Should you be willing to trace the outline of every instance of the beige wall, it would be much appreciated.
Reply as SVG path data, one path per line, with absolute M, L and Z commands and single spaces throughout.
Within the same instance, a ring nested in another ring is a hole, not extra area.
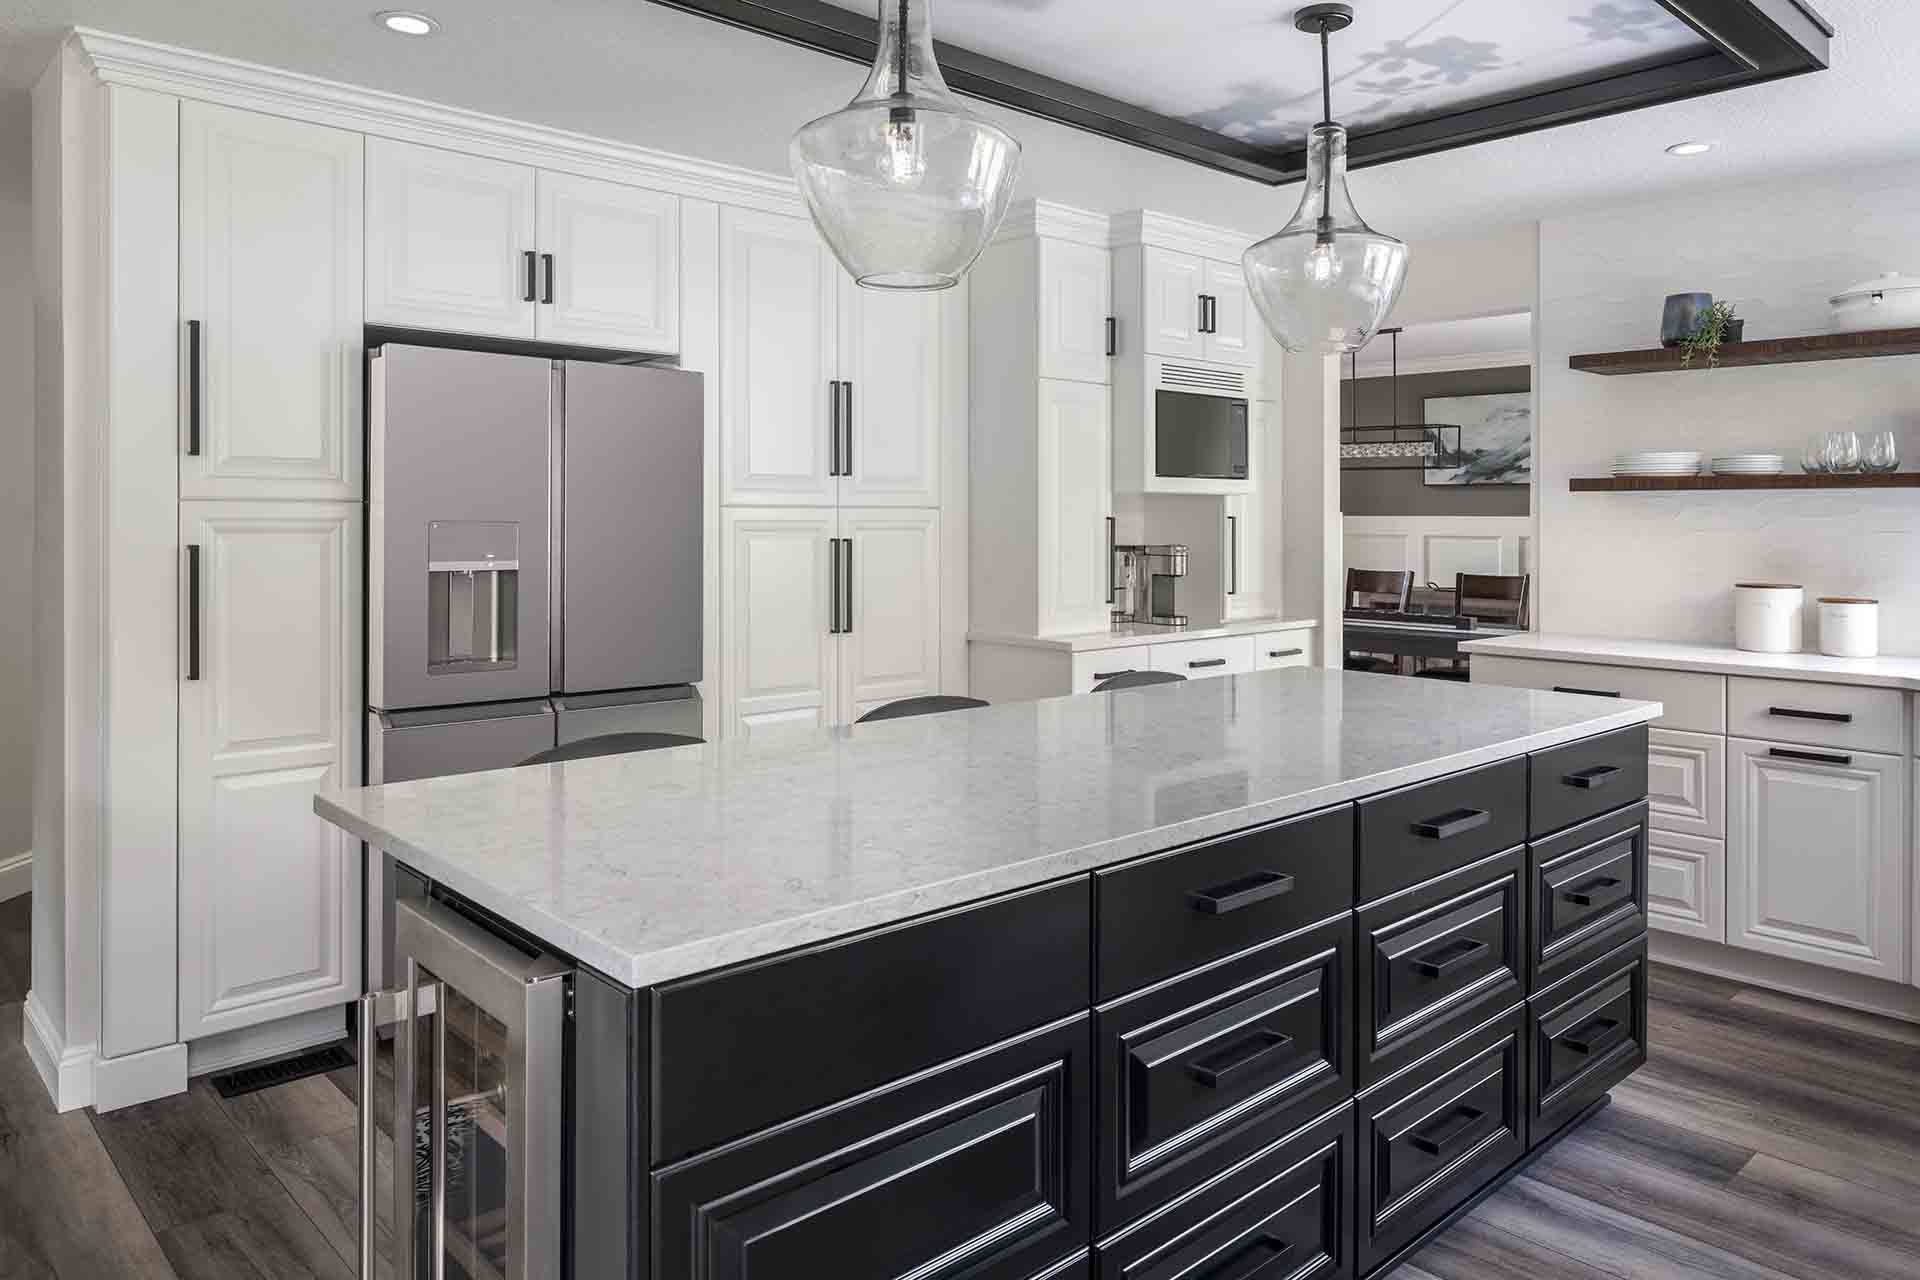
M 32 720 L 31 703 L 33 496 L 33 349 L 30 178 L 30 110 L 26 94 L 0 98 L 0 862 L 29 848 L 31 841 Z

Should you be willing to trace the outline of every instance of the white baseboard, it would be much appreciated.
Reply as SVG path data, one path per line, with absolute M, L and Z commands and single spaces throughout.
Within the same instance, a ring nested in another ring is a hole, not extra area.
M 187 1074 L 195 1077 L 296 1052 L 342 1039 L 346 1033 L 345 1005 L 291 1016 L 257 1026 L 217 1034 L 190 1042 L 187 1046 Z
M 58 1112 L 66 1112 L 84 1107 L 93 1102 L 95 1045 L 66 1046 L 33 992 L 29 991 L 23 1006 L 21 1037 L 29 1056 Z
M 30 892 L 32 885 L 32 852 L 26 851 L 0 860 L 0 901 L 5 901 Z
M 110 1058 L 95 1058 L 93 1074 L 93 1107 L 96 1113 L 103 1113 L 185 1092 L 188 1082 L 186 1045 L 173 1043 L 148 1050 Z
M 1649 935 L 1649 955 L 1655 961 L 1795 996 L 1920 1024 L 1920 989 L 1698 939 L 1652 931 Z

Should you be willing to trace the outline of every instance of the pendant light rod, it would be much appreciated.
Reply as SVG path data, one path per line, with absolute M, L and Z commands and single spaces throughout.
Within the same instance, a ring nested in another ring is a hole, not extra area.
M 1331 109 L 1330 86 L 1330 50 L 1329 29 L 1323 24 L 1320 31 L 1320 40 L 1322 67 L 1323 95 L 1323 115 L 1321 124 L 1334 124 Z
M 903 97 L 908 96 L 907 82 L 908 78 L 908 8 L 909 0 L 899 0 L 899 19 L 900 37 L 897 43 L 897 79 L 895 96 Z

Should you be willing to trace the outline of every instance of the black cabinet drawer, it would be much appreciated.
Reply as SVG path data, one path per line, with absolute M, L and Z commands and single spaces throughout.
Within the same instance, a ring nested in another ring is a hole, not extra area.
M 1365 903 L 1524 842 L 1526 830 L 1526 759 L 1517 758 L 1379 795 L 1358 803 L 1358 898 Z
M 1364 907 L 1358 914 L 1359 1055 L 1356 1065 L 1361 1086 L 1372 1084 L 1514 1003 L 1524 994 L 1527 968 L 1527 852 L 1522 845 Z
M 1647 978 L 1647 941 L 1642 935 L 1593 960 L 1530 1001 L 1534 1085 L 1530 1138 L 1536 1146 L 1646 1062 Z
M 1533 886 L 1530 991 L 1536 993 L 1558 981 L 1587 960 L 1643 933 L 1646 927 L 1647 806 L 1644 802 L 1591 821 L 1529 846 Z
M 1090 1239 L 1089 1020 L 1083 1015 L 674 1165 L 653 1175 L 654 1276 L 683 1280 L 888 1280 L 908 1274 L 928 1280 L 1029 1280 Z
M 1648 788 L 1648 729 L 1644 724 L 1576 741 L 1530 755 L 1530 835 L 1536 838 L 1646 797 Z
M 1097 1280 L 1326 1280 L 1353 1277 L 1352 1232 L 1353 1108 L 1343 1104 L 1185 1194 L 1165 1209 L 1102 1241 L 1097 1250 Z
M 1099 945 L 1097 986 L 1100 1000 L 1110 999 L 1142 985 L 1241 950 L 1352 907 L 1352 808 L 1345 805 L 1187 846 L 1095 874 Z
M 1037 1272 L 1030 1280 L 1093 1280 L 1093 1262 L 1091 1250 L 1083 1248 L 1070 1256 Z
M 652 991 L 653 1088 L 651 1097 L 653 1164 L 663 1163 L 989 1045 L 1028 1028 L 1084 1010 L 1091 1004 L 1089 958 L 1092 950 L 1090 880 L 1085 876 L 658 988 Z
M 1526 1149 L 1525 1004 L 1521 1004 L 1362 1096 L 1358 1104 L 1358 1267 L 1363 1274 L 1385 1260 L 1468 1198 Z
M 1352 1095 L 1350 1014 L 1353 986 L 1352 916 L 1346 914 L 1099 1008 L 1095 1026 L 1100 1132 L 1096 1219 L 1099 1230 L 1112 1230 Z

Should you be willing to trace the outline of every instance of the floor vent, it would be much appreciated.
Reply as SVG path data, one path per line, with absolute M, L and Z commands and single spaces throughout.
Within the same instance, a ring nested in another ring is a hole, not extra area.
M 281 1059 L 211 1076 L 209 1081 L 221 1097 L 229 1099 L 353 1065 L 356 1059 L 343 1044 L 333 1044 Z

